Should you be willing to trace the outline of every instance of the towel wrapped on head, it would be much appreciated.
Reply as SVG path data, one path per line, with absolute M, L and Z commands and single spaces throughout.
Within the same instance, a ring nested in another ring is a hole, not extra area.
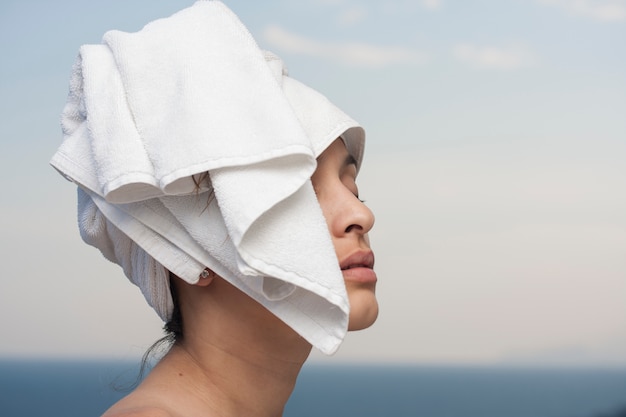
M 339 136 L 359 165 L 362 159 L 365 134 L 360 126 L 320 94 L 288 76 L 279 57 L 261 50 L 238 18 L 219 1 L 200 1 L 168 18 L 153 21 L 137 33 L 107 32 L 101 45 L 83 45 L 71 76 L 69 97 L 62 116 L 64 141 L 50 162 L 60 173 L 78 185 L 78 219 L 82 239 L 101 250 L 106 258 L 120 265 L 129 279 L 140 288 L 149 303 L 166 322 L 172 314 L 173 305 L 169 289 L 168 270 L 189 283 L 195 283 L 206 266 L 264 306 L 327 355 L 336 350 L 347 332 L 349 303 L 329 232 L 309 179 L 316 167 L 316 157 Z

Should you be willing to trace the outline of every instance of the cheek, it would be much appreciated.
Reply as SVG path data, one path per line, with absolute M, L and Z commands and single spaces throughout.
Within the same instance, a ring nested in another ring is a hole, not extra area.
M 336 206 L 336 199 L 331 198 L 323 194 L 318 194 L 318 201 L 320 206 L 327 225 L 332 235 L 332 232 L 336 223 L 338 210 Z

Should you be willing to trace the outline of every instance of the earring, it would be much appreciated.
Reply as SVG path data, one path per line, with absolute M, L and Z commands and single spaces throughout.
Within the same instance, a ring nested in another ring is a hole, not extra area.
M 207 267 L 205 267 L 203 271 L 200 273 L 199 278 L 201 279 L 205 279 L 214 276 L 215 274 L 212 270 Z

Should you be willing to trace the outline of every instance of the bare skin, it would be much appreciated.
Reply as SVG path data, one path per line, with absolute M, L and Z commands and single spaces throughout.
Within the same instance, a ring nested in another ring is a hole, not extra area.
M 186 320 L 185 339 L 174 346 L 156 366 L 137 389 L 110 409 L 104 416 L 152 416 L 157 409 L 162 416 L 280 416 L 287 400 L 293 389 L 298 374 L 311 349 L 311 345 L 260 305 L 221 278 L 207 279 L 195 286 L 179 281 L 177 285 L 181 299 L 185 300 L 182 313 L 184 317 L 194 317 L 194 320 Z
M 155 367 L 136 390 L 110 408 L 102 417 L 170 417 L 213 416 L 280 417 L 292 391 L 301 368 L 311 351 L 311 345 L 288 326 L 255 301 L 218 276 L 209 276 L 193 286 L 177 279 L 176 284 L 185 328 L 183 340 L 177 342 Z M 375 321 L 378 310 L 375 295 L 375 275 L 373 271 L 373 255 L 370 250 L 367 234 L 375 222 L 371 211 L 359 200 L 355 182 L 356 168 L 341 140 L 336 140 L 318 159 L 318 167 L 312 181 L 324 213 L 344 276 L 351 304 L 350 329 L 366 328 Z

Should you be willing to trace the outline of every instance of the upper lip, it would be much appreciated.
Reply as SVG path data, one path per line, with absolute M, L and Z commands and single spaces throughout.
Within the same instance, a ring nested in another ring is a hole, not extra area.
M 359 251 L 352 254 L 340 262 L 340 266 L 341 270 L 344 270 L 352 268 L 362 267 L 366 268 L 373 269 L 374 263 L 374 255 L 372 251 Z

